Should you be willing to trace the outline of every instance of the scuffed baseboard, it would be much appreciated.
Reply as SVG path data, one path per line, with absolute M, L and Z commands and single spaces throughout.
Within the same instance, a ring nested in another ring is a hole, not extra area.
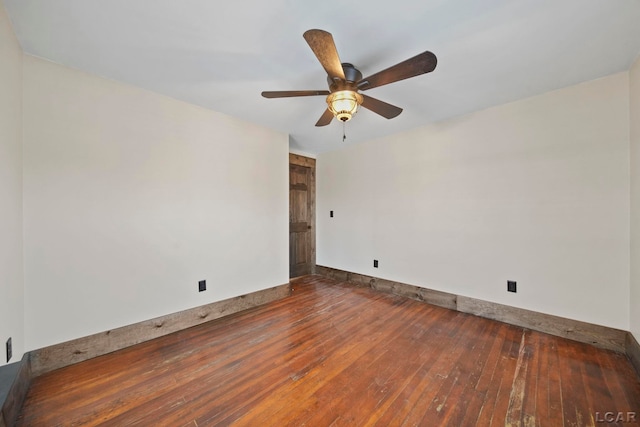
M 220 301 L 115 329 L 35 350 L 30 352 L 32 373 L 37 376 L 47 372 L 99 356 L 194 326 L 225 316 L 283 298 L 290 295 L 290 284 L 283 285 Z
M 410 298 L 446 308 L 483 317 L 566 338 L 622 353 L 628 353 L 627 336 L 629 332 L 617 329 L 505 305 L 429 289 L 417 286 L 322 266 L 316 266 L 315 273 L 340 281 L 349 282 L 359 286 L 367 286 L 373 289 Z
M 76 339 L 25 353 L 15 379 L 0 410 L 0 427 L 8 427 L 14 425 L 30 386 L 32 379 L 47 372 L 122 349 L 137 344 L 245 310 L 287 297 L 291 294 L 291 284 L 282 285 L 201 306 L 100 333 Z

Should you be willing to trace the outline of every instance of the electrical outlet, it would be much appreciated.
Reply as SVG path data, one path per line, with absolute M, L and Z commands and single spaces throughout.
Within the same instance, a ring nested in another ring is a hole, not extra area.
M 332 209 L 330 212 L 330 217 L 333 218 L 334 216 L 334 212 Z
M 374 260 L 373 263 L 374 268 L 378 268 L 378 260 Z
M 7 340 L 6 345 L 6 362 L 8 363 L 12 357 L 12 339 L 11 337 Z
M 507 288 L 508 292 L 511 292 L 516 293 L 517 291 L 517 286 L 516 281 L 507 281 Z
M 202 280 L 198 282 L 198 286 L 199 292 L 207 291 L 206 290 L 206 280 Z

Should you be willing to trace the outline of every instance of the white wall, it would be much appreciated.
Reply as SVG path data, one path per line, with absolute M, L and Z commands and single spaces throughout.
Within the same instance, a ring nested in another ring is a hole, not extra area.
M 0 343 L 1 347 L 0 366 L 6 363 L 5 344 L 9 337 L 12 337 L 13 353 L 12 363 L 21 359 L 24 348 L 24 308 L 22 234 L 22 51 L 14 35 L 2 1 L 0 0 Z
M 23 58 L 0 0 L 0 245 L 0 344 L 13 337 L 14 361 L 32 349 L 287 282 L 287 136 L 167 98 L 28 57 L 24 65 L 24 120 L 22 112 Z M 640 67 L 638 60 L 629 74 L 624 73 L 320 156 L 318 164 L 318 263 L 558 315 L 630 330 L 640 339 Z M 27 299 L 23 298 L 23 126 L 24 130 L 24 208 Z M 518 294 L 505 293 L 507 279 L 518 281 Z M 196 293 L 196 281 L 207 278 L 209 291 Z M 380 259 L 380 269 L 372 269 L 373 258 Z M 627 155 L 631 138 L 631 170 Z
M 629 188 L 629 74 L 623 73 L 471 114 L 467 116 L 317 156 L 318 264 L 617 328 L 629 330 Z M 518 294 L 506 292 L 506 280 L 517 280 Z M 372 259 L 379 259 L 379 269 L 373 268 Z M 328 210 L 334 210 L 335 218 L 329 218 Z
M 25 55 L 24 66 L 24 209 L 26 348 L 30 350 L 288 282 L 288 135 L 279 133 L 133 87 L 116 83 Z M 208 291 L 198 294 L 197 282 L 206 278 Z
M 640 56 L 630 71 L 630 114 L 631 136 L 631 281 L 630 304 L 630 315 L 631 331 L 634 335 L 636 339 L 640 342 Z

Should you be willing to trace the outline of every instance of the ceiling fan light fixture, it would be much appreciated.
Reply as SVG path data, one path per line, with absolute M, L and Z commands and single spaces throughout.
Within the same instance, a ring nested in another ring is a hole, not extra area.
M 352 90 L 342 90 L 331 93 L 326 99 L 329 109 L 337 119 L 345 122 L 351 119 L 356 112 L 358 107 L 363 101 L 362 95 Z
M 437 57 L 427 50 L 413 57 L 364 78 L 361 72 L 350 63 L 341 62 L 331 33 L 318 29 L 311 29 L 302 34 L 305 40 L 326 72 L 329 90 L 312 90 L 266 91 L 261 93 L 264 98 L 278 98 L 312 96 L 327 96 L 326 101 L 328 106 L 314 126 L 319 127 L 330 125 L 334 117 L 343 122 L 349 121 L 356 112 L 359 105 L 387 119 L 397 117 L 403 109 L 366 95 L 362 95 L 357 91 L 364 91 L 374 88 L 410 78 L 433 71 L 437 64 Z

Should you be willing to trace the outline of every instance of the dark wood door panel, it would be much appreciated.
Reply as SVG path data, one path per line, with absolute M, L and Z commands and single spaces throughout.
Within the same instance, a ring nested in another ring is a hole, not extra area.
M 289 211 L 290 233 L 290 277 L 295 277 L 312 273 L 315 262 L 315 232 L 314 228 L 315 218 L 315 161 L 310 162 L 314 159 L 303 158 L 301 162 L 300 155 L 296 158 L 290 157 L 290 207 Z

